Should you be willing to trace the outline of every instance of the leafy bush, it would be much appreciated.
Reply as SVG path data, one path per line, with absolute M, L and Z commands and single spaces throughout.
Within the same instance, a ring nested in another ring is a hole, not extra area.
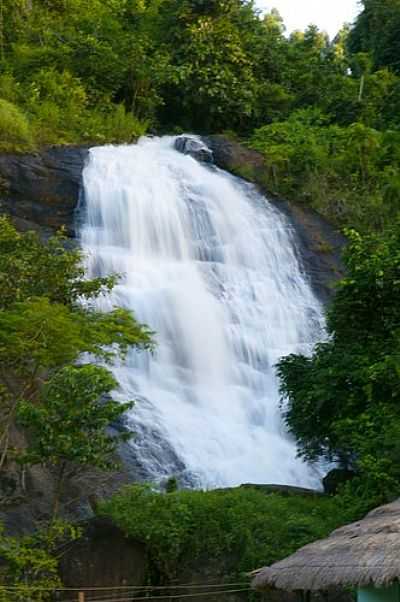
M 358 122 L 345 127 L 329 123 L 328 118 L 315 109 L 295 111 L 286 121 L 273 123 L 256 130 L 249 144 L 264 155 L 268 174 L 268 186 L 272 191 L 309 204 L 332 222 L 340 226 L 350 226 L 365 230 L 369 228 L 381 229 L 399 215 L 400 181 L 400 156 L 398 151 L 400 134 L 394 131 L 382 132 Z
M 164 577 L 174 578 L 178 569 L 198 562 L 205 558 L 217 561 L 226 576 L 237 577 L 242 573 L 284 557 L 306 543 L 327 535 L 331 530 L 351 517 L 333 498 L 290 496 L 286 497 L 276 494 L 268 494 L 260 490 L 247 488 L 207 491 L 179 491 L 163 494 L 152 491 L 150 487 L 137 485 L 128 487 L 101 506 L 100 513 L 108 516 L 129 536 L 145 543 L 148 547 L 153 562 Z
M 123 105 L 109 105 L 106 110 L 101 111 L 97 110 L 89 111 L 85 114 L 85 118 L 82 127 L 81 137 L 90 141 L 101 143 L 128 143 L 133 142 L 141 136 L 145 134 L 147 129 L 147 122 L 142 122 L 135 117 L 132 113 L 127 112 Z
M 397 497 L 400 492 L 400 410 L 400 352 L 399 338 L 400 306 L 398 301 L 400 293 L 400 223 L 386 229 L 385 234 L 362 236 L 352 230 L 347 233 L 350 241 L 345 257 L 347 276 L 341 283 L 329 313 L 328 325 L 329 339 L 319 344 L 311 357 L 291 355 L 280 360 L 278 367 L 282 392 L 288 399 L 286 422 L 289 429 L 296 438 L 301 455 L 311 461 L 320 459 L 338 461 L 344 466 L 353 469 L 358 476 L 346 486 L 346 494 L 353 493 L 354 502 L 376 505 Z
M 0 98 L 0 151 L 5 152 L 22 152 L 31 150 L 35 147 L 30 126 L 26 117 L 20 109 L 12 103 Z
M 60 548 L 66 544 L 79 538 L 81 534 L 80 530 L 72 525 L 58 521 L 32 534 L 19 537 L 6 536 L 2 525 L 0 525 L 0 556 L 1 560 L 0 575 L 0 602 L 43 602 L 54 599 L 54 591 L 62 586 L 58 573 L 58 569 L 60 554 Z
M 75 77 L 67 70 L 60 72 L 53 68 L 42 69 L 36 73 L 27 90 L 28 97 L 27 102 L 34 124 L 35 136 L 40 144 L 53 143 L 66 143 L 74 141 L 78 135 L 83 120 L 85 116 L 87 104 L 87 95 L 79 79 Z

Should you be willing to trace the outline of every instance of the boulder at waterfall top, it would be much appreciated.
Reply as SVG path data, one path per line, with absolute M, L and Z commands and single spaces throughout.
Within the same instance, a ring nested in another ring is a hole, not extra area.
M 184 154 L 192 157 L 199 161 L 207 163 L 213 163 L 213 152 L 200 140 L 192 137 L 186 136 L 180 136 L 176 138 L 174 146 L 180 152 Z

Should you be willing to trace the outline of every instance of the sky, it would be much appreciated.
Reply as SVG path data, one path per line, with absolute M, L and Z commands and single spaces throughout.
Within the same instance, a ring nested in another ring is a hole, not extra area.
M 288 32 L 298 29 L 304 30 L 311 23 L 316 25 L 322 30 L 327 32 L 332 39 L 345 22 L 352 22 L 360 10 L 358 0 L 256 0 L 256 5 L 263 10 L 269 10 L 272 8 L 277 8 L 284 20 Z

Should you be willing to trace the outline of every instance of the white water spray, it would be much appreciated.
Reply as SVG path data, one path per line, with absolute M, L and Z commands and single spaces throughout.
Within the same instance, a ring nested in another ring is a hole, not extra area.
M 279 409 L 279 394 L 274 365 L 279 358 L 293 352 L 308 352 L 322 334 L 322 312 L 296 257 L 290 225 L 286 218 L 250 185 L 216 168 L 205 166 L 173 149 L 174 138 L 141 139 L 135 146 L 93 148 L 83 175 L 85 206 L 81 238 L 83 248 L 88 254 L 88 272 L 92 276 L 117 272 L 124 275 L 110 297 L 101 301 L 103 309 L 120 306 L 133 310 L 139 320 L 148 324 L 156 333 L 157 350 L 154 356 L 132 351 L 125 362 L 115 366 L 114 371 L 122 389 L 117 393 L 123 399 L 139 399 L 128 420 L 137 435 L 132 444 L 139 464 L 148 478 L 159 479 L 183 470 L 195 484 L 207 487 L 236 485 L 245 482 L 315 485 L 316 478 L 311 469 L 296 457 L 295 445 L 284 432 Z

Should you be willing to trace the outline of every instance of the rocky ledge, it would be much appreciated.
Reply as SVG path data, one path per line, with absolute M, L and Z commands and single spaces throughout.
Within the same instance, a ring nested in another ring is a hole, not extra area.
M 89 148 L 81 147 L 52 147 L 35 154 L 0 155 L 0 211 L 11 215 L 17 227 L 21 230 L 35 229 L 40 230 L 42 234 L 46 235 L 59 228 L 65 226 L 68 236 L 74 236 L 74 213 L 78 203 L 80 191 L 82 172 Z
M 195 137 L 187 136 L 182 135 L 176 138 L 174 146 L 176 150 L 186 155 L 192 156 L 196 160 L 207 163 L 213 163 L 213 153 L 202 140 Z

